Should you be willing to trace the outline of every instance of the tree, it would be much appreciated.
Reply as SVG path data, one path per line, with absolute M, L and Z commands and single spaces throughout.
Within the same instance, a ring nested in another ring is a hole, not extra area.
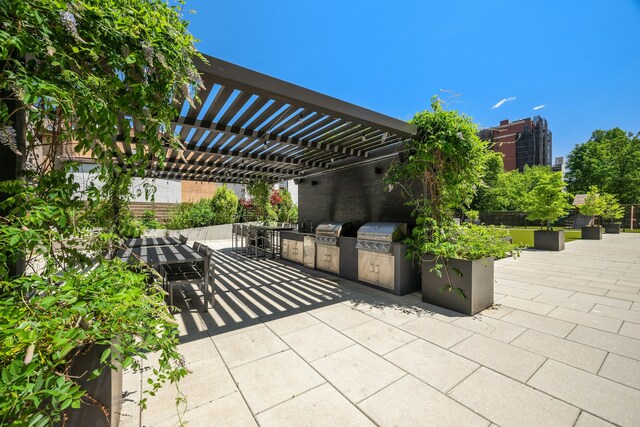
M 211 205 L 213 212 L 213 224 L 226 224 L 233 223 L 236 219 L 238 207 L 238 198 L 234 192 L 225 185 L 217 189 L 211 201 Z
M 503 209 L 501 201 L 502 192 L 497 190 L 500 189 L 500 183 L 502 178 L 505 173 L 504 168 L 503 154 L 490 150 L 485 157 L 484 174 L 482 181 L 478 187 L 476 195 L 471 206 L 476 210 L 481 211 L 497 211 Z
M 177 139 L 167 132 L 183 98 L 195 103 L 194 91 L 202 83 L 191 59 L 198 55 L 182 15 L 181 1 L 168 3 L 161 0 L 0 0 L 0 143 L 14 152 L 23 166 L 17 180 L 0 183 L 0 192 L 7 195 L 0 208 L 0 313 L 0 369 L 4 378 L 0 386 L 0 423 L 15 425 L 60 423 L 64 409 L 79 406 L 86 392 L 65 369 L 77 356 L 95 344 L 107 344 L 118 337 L 114 354 L 104 351 L 99 370 L 108 369 L 112 360 L 122 363 L 122 369 L 137 368 L 148 353 L 159 352 L 159 365 L 144 396 L 155 393 L 163 381 L 177 382 L 186 372 L 176 348 L 178 329 L 164 302 L 162 289 L 148 284 L 149 270 L 135 271 L 118 260 L 105 259 L 119 240 L 117 234 L 127 232 L 122 223 L 132 176 L 143 175 L 150 166 L 162 168 L 165 144 L 180 149 Z M 97 164 L 95 171 L 103 184 L 101 190 L 94 186 L 87 190 L 87 204 L 77 197 L 78 186 L 69 175 L 74 164 L 59 165 L 60 156 L 75 152 L 90 156 Z M 27 270 L 13 275 L 8 268 L 19 259 L 26 259 Z M 130 156 L 123 151 L 132 145 L 137 150 Z
M 276 215 L 274 210 L 271 205 L 270 201 L 273 185 L 265 181 L 257 180 L 247 184 L 247 190 L 252 199 L 252 203 L 256 213 L 256 217 L 265 222 L 274 219 Z
M 618 203 L 617 198 L 613 195 L 608 193 L 604 193 L 600 196 L 603 201 L 604 209 L 602 214 L 602 218 L 611 222 L 620 219 L 624 217 L 625 208 Z
M 406 157 L 393 163 L 385 175 L 385 183 L 392 187 L 398 186 L 411 200 L 407 203 L 414 208 L 413 214 L 416 218 L 416 224 L 409 239 L 409 252 L 415 260 L 421 260 L 426 253 L 436 256 L 436 273 L 441 274 L 442 267 L 448 266 L 448 260 L 453 258 L 476 259 L 491 256 L 501 257 L 514 248 L 499 238 L 504 236 L 504 230 L 484 228 L 470 224 L 458 225 L 452 220 L 456 211 L 464 211 L 471 201 L 486 171 L 486 157 L 492 155 L 486 142 L 477 137 L 477 127 L 469 116 L 450 110 L 445 110 L 439 98 L 433 97 L 430 111 L 424 111 L 416 114 L 411 122 L 418 126 L 418 138 L 405 142 Z M 452 288 L 450 279 L 448 291 L 461 291 Z M 447 267 L 443 270 L 449 275 Z
M 569 155 L 567 161 L 568 170 L 566 176 L 569 191 L 573 193 L 586 193 L 591 185 L 598 185 L 605 193 L 615 194 L 621 203 L 640 203 L 640 133 L 634 134 L 626 132 L 618 128 L 609 130 L 595 130 L 588 141 L 582 144 L 578 144 Z
M 275 204 L 275 208 L 279 222 L 290 222 L 297 221 L 297 210 L 293 210 L 295 206 L 290 192 L 284 188 L 280 188 L 277 192 L 279 201 Z
M 605 212 L 605 207 L 604 202 L 607 202 L 600 196 L 598 188 L 596 185 L 590 187 L 589 191 L 587 194 L 583 205 L 579 207 L 579 211 L 583 214 L 591 217 L 588 225 L 592 226 L 596 217 L 601 215 Z
M 562 179 L 562 174 L 559 172 L 553 172 L 547 168 L 548 173 L 543 174 L 530 172 L 531 175 L 536 175 L 536 181 L 532 188 L 526 195 L 524 199 L 524 210 L 527 214 L 527 219 L 534 221 L 539 219 L 550 231 L 552 223 L 567 213 L 571 206 L 567 200 L 569 196 L 564 190 L 566 185 Z

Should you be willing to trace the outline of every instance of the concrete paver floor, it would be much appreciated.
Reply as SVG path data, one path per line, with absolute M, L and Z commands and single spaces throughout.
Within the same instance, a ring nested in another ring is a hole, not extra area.
M 640 234 L 605 235 L 602 241 L 581 240 L 569 243 L 563 253 L 526 250 L 521 258 L 498 260 L 495 266 L 495 306 L 471 317 L 422 303 L 418 293 L 401 297 L 283 261 L 246 259 L 227 250 L 216 250 L 216 306 L 203 314 L 199 290 L 187 289 L 186 300 L 176 295 L 176 301 L 184 305 L 176 316 L 181 332 L 180 350 L 191 373 L 179 385 L 189 405 L 182 418 L 192 426 L 273 426 L 455 425 L 552 426 L 640 425 Z M 142 372 L 126 372 L 124 379 L 126 395 L 121 425 L 169 426 L 177 423 L 175 387 L 170 386 L 148 401 L 148 409 L 140 413 L 137 404 L 154 357 L 149 357 Z M 215 249 L 228 246 L 228 242 L 208 242 Z

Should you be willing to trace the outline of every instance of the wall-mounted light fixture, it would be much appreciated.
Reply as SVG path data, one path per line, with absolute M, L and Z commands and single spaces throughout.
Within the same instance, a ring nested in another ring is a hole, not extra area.
M 318 181 L 314 180 L 312 180 L 311 183 L 312 186 L 316 186 L 318 185 Z
M 374 169 L 374 173 L 377 175 L 382 174 L 383 172 L 383 168 L 379 166 L 376 166 Z

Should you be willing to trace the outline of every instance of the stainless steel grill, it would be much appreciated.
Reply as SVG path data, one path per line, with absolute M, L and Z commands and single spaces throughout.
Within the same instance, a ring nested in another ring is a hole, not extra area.
M 322 223 L 317 226 L 315 236 L 316 249 L 315 258 L 317 268 L 339 274 L 340 270 L 340 249 L 338 245 L 338 237 L 350 232 L 352 225 L 349 221 L 344 223 Z
M 351 222 L 346 222 L 344 223 L 322 223 L 317 226 L 315 234 L 315 243 L 323 245 L 337 246 L 338 242 L 338 237 L 349 231 L 351 227 Z
M 401 239 L 406 235 L 407 227 L 406 223 L 369 222 L 358 229 L 356 247 L 358 250 L 358 279 L 379 286 L 395 291 L 396 283 L 396 267 L 397 265 L 395 257 L 392 253 L 392 243 Z
M 392 243 L 400 240 L 406 236 L 407 228 L 407 223 L 371 222 L 360 227 L 357 233 L 357 239 L 356 248 L 369 251 L 389 253 L 392 247 Z

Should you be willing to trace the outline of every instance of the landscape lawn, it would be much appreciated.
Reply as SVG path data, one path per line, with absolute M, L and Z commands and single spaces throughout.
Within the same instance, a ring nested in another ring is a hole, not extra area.
M 535 227 L 530 228 L 512 228 L 508 229 L 514 243 L 528 246 L 533 248 L 534 242 L 534 231 L 540 229 Z M 554 227 L 554 230 L 565 230 L 565 242 L 569 242 L 574 240 L 581 239 L 581 229 L 565 229 L 561 227 Z

